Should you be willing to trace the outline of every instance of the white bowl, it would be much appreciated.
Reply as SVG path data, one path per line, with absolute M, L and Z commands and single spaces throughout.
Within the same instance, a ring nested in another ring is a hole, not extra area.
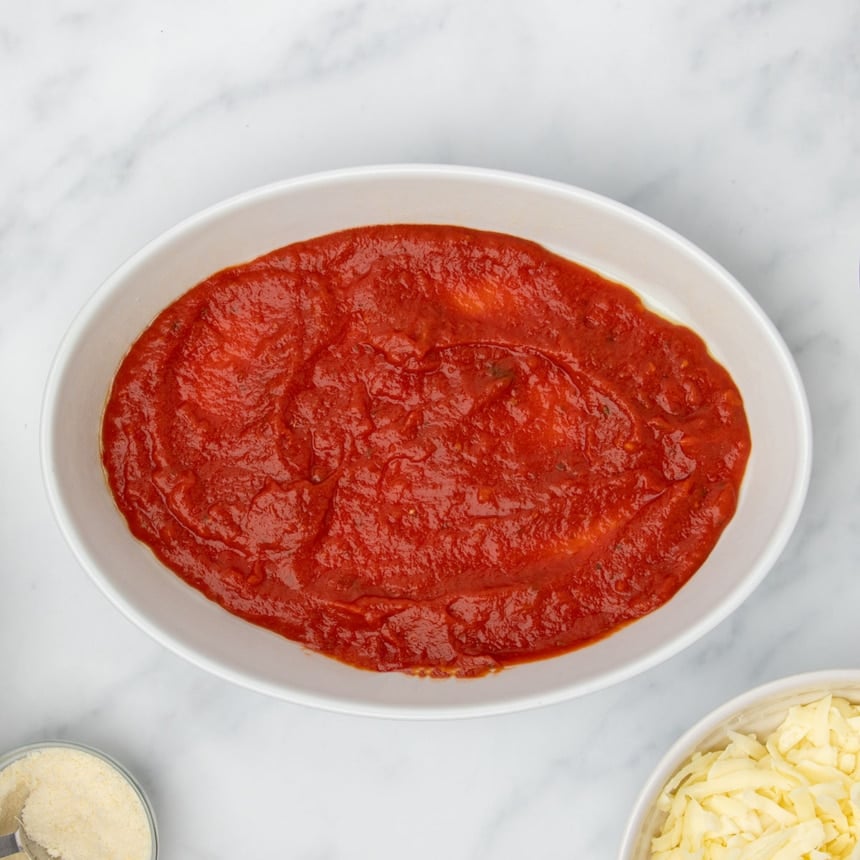
M 760 739 L 773 732 L 785 718 L 790 707 L 815 701 L 830 693 L 844 698 L 855 704 L 860 703 L 860 670 L 828 670 L 785 677 L 746 692 L 714 710 L 685 733 L 665 754 L 639 794 L 622 840 L 618 860 L 650 860 L 650 841 L 661 825 L 665 815 L 654 807 L 659 794 L 668 781 L 695 752 L 705 752 L 725 747 L 729 743 L 728 732 L 755 733 Z
M 267 186 L 216 205 L 174 227 L 136 254 L 101 286 L 72 325 L 59 350 L 48 381 L 42 427 L 42 461 L 48 493 L 60 527 L 78 559 L 102 590 L 126 615 L 163 644 L 202 667 L 248 687 L 297 702 L 361 714 L 422 718 L 482 715 L 548 704 L 601 688 L 642 671 L 691 644 L 736 608 L 763 578 L 784 547 L 802 508 L 812 459 L 809 410 L 794 362 L 775 328 L 741 286 L 701 250 L 644 215 L 592 193 L 551 181 L 480 169 L 426 165 L 363 168 L 319 174 Z M 184 583 L 132 537 L 106 486 L 99 455 L 100 419 L 112 377 L 130 344 L 161 309 L 208 274 L 290 243 L 348 227 L 398 222 L 454 224 L 524 236 L 633 288 L 649 306 L 697 330 L 734 378 L 744 398 L 753 444 L 736 515 L 702 568 L 664 607 L 605 639 L 580 650 L 473 680 L 436 680 L 355 670 L 234 617 Z

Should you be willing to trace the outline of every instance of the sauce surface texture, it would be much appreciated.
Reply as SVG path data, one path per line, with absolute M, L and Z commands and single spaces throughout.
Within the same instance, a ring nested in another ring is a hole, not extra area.
M 394 225 L 349 230 L 292 245 L 207 278 L 162 312 L 132 347 L 115 378 L 103 421 L 103 457 L 110 486 L 131 530 L 173 571 L 229 611 L 335 658 L 367 669 L 467 676 L 576 648 L 603 636 L 665 603 L 703 563 L 733 514 L 751 443 L 740 393 L 697 335 L 648 311 L 631 291 L 523 239 L 457 227 Z

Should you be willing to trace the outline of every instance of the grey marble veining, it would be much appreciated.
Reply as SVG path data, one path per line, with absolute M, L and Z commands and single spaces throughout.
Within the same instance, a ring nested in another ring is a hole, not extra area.
M 103 746 L 128 764 L 148 788 L 159 816 L 164 856 L 204 860 L 236 854 L 327 860 L 409 857 L 467 859 L 614 857 L 629 808 L 644 778 L 670 743 L 707 710 L 758 682 L 809 669 L 858 665 L 860 586 L 860 338 L 860 6 L 853 0 L 762 2 L 500 2 L 201 2 L 60 0 L 47 4 L 9 4 L 0 27 L 0 434 L 0 551 L 5 572 L 0 628 L 9 681 L 0 719 L 0 749 L 55 735 Z M 87 297 L 116 266 L 159 232 L 205 205 L 265 182 L 325 168 L 396 161 L 451 162 L 505 168 L 567 181 L 627 202 L 686 235 L 736 275 L 775 322 L 797 360 L 811 403 L 816 446 L 810 494 L 796 533 L 768 578 L 730 618 L 690 648 L 637 678 L 584 698 L 529 713 L 452 723 L 397 723 L 326 714 L 266 698 L 211 677 L 161 648 L 118 615 L 78 568 L 52 520 L 40 481 L 38 431 L 42 389 L 58 341 Z

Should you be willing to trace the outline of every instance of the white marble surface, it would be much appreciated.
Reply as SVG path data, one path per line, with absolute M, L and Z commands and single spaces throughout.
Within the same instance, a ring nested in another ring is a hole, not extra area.
M 860 7 L 855 0 L 584 2 L 399 2 L 395 0 L 223 2 L 50 0 L 5 5 L 0 25 L 0 435 L 0 561 L 4 570 L 0 638 L 6 666 L 0 718 L 0 749 L 52 736 L 92 743 L 116 755 L 140 776 L 158 812 L 164 858 L 283 857 L 328 860 L 344 858 L 612 858 L 635 793 L 670 741 L 711 707 L 758 682 L 808 669 L 860 665 L 860 390 L 860 283 Z M 51 517 L 39 475 L 38 434 L 41 392 L 54 350 L 74 314 L 103 278 L 148 239 L 197 209 L 258 184 L 319 169 L 392 161 L 450 162 L 503 168 L 565 180 L 625 201 L 684 233 L 735 273 L 772 317 L 797 359 L 811 402 L 817 448 L 809 497 L 797 533 L 766 581 L 732 617 L 680 655 L 636 679 L 579 700 L 519 715 L 448 723 L 399 723 L 328 714 L 264 698 L 204 673 L 155 644 L 110 606 L 75 563 Z

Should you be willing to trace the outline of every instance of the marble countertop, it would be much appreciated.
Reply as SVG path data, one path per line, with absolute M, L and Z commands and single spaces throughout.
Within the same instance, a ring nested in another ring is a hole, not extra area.
M 638 788 L 672 740 L 713 706 L 758 683 L 803 670 L 860 665 L 856 607 L 860 605 L 860 337 L 860 53 L 860 8 L 854 0 L 585 2 L 415 0 L 214 2 L 56 0 L 8 6 L 0 24 L 0 464 L 0 559 L 4 572 L 0 639 L 7 666 L 0 729 L 0 750 L 50 736 L 90 743 L 115 755 L 140 777 L 157 810 L 163 857 L 205 860 L 236 855 L 335 860 L 341 858 L 613 858 Z M 796 358 L 811 401 L 816 451 L 808 500 L 795 535 L 767 579 L 732 617 L 679 655 L 633 679 L 578 700 L 510 716 L 437 723 L 375 720 L 321 712 L 263 697 L 205 673 L 154 643 L 114 609 L 78 567 L 51 517 L 40 476 L 38 433 L 41 395 L 52 357 L 74 314 L 103 279 L 136 249 L 183 217 L 232 194 L 268 182 L 321 169 L 384 162 L 442 162 L 502 168 L 570 182 L 628 203 L 681 232 L 732 271 L 770 315 Z

